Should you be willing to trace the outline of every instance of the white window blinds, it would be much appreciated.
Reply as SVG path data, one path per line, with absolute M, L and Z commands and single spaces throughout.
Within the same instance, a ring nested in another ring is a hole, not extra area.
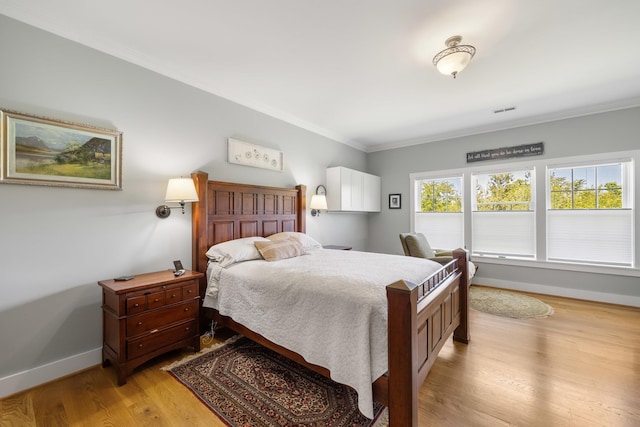
M 596 263 L 631 266 L 633 259 L 633 232 L 632 234 L 633 214 L 633 209 L 622 209 L 618 210 L 549 210 L 547 217 L 547 230 L 548 260 L 588 263 Z

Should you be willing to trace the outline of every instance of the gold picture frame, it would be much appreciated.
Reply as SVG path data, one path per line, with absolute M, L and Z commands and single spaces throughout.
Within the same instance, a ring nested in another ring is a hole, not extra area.
M 99 128 L 4 110 L 0 110 L 0 183 L 54 186 L 116 190 L 122 190 L 122 132 Z

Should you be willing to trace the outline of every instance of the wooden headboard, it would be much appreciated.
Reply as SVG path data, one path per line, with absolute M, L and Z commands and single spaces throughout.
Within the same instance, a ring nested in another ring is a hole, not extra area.
M 209 181 L 207 172 L 196 172 L 191 175 L 194 181 L 199 200 L 192 205 L 192 269 L 206 274 L 207 265 L 206 250 L 215 244 L 244 237 L 260 236 L 264 237 L 283 231 L 306 232 L 306 185 L 299 185 L 294 188 L 282 188 L 214 181 Z

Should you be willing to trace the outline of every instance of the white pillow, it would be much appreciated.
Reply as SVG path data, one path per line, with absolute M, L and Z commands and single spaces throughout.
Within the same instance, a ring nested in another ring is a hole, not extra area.
M 268 241 L 268 239 L 257 236 L 252 237 L 242 238 L 217 244 L 213 246 L 206 252 L 206 256 L 213 261 L 218 263 L 222 268 L 238 262 L 251 260 L 262 259 L 262 257 L 254 244 L 255 241 Z
M 267 237 L 271 240 L 284 239 L 293 239 L 299 242 L 302 246 L 305 251 L 315 249 L 322 248 L 322 245 L 310 236 L 304 233 L 298 232 L 281 232 Z

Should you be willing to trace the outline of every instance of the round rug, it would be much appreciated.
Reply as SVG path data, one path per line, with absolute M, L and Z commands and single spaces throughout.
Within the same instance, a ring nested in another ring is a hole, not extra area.
M 553 314 L 553 308 L 549 305 L 535 298 L 522 294 L 499 289 L 485 287 L 471 286 L 470 291 L 470 308 L 483 312 L 499 316 L 517 318 L 547 317 Z

